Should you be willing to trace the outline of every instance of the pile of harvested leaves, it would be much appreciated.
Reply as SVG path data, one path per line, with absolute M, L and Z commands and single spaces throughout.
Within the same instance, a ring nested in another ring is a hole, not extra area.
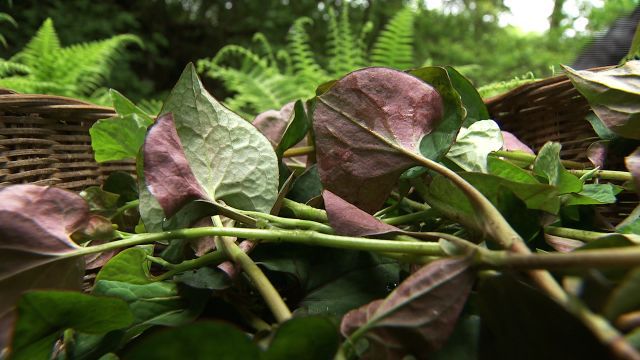
M 365 68 L 318 88 L 318 97 L 257 119 L 254 126 L 226 108 L 206 92 L 190 64 L 165 102 L 161 115 L 155 120 L 116 92 L 111 92 L 118 117 L 97 122 L 90 133 L 98 162 L 137 157 L 138 176 L 115 172 L 101 187 L 88 188 L 80 194 L 32 185 L 7 186 L 0 190 L 0 347 L 10 359 L 206 359 L 346 359 L 357 358 L 402 359 L 409 354 L 418 359 L 569 359 L 640 358 L 640 207 L 616 224 L 600 216 L 597 209 L 616 202 L 617 194 L 640 188 L 640 151 L 624 154 L 629 172 L 600 169 L 566 169 L 558 143 L 548 143 L 535 154 L 510 134 L 500 132 L 473 86 L 451 67 L 430 67 L 404 72 L 383 68 Z M 594 107 L 590 119 L 601 136 L 595 149 L 637 147 L 640 135 L 637 61 L 603 73 L 569 72 L 572 80 Z

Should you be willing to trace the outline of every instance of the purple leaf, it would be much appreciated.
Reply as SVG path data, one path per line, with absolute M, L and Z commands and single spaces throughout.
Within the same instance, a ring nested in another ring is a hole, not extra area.
M 428 354 L 440 348 L 448 338 L 465 303 L 474 281 L 474 273 L 470 267 L 471 263 L 470 258 L 449 258 L 432 262 L 410 276 L 405 280 L 384 300 L 378 300 L 348 313 L 342 318 L 341 331 L 344 336 L 349 336 L 363 326 L 366 330 L 364 336 L 379 347 L 384 347 L 388 353 L 397 356 L 411 354 L 420 359 L 426 358 Z
M 608 148 L 609 141 L 604 141 L 597 141 L 589 145 L 586 152 L 587 153 L 587 157 L 595 167 L 604 168 L 604 163 L 606 159 Z
M 350 203 L 369 213 L 373 213 L 381 207 L 401 173 L 417 163 L 410 155 L 418 153 L 421 139 L 433 130 L 442 117 L 443 109 L 442 98 L 434 88 L 412 75 L 385 68 L 367 68 L 349 74 L 335 83 L 328 91 L 319 97 L 314 115 L 314 126 L 319 175 L 324 187 Z
M 80 196 L 72 192 L 56 188 L 31 185 L 15 185 L 5 187 L 0 190 L 0 318 L 9 318 L 12 308 L 23 292 L 31 289 L 45 287 L 51 289 L 80 289 L 85 261 L 81 258 L 62 258 L 73 254 L 79 247 L 70 238 L 71 234 L 84 228 L 89 222 L 90 218 L 88 205 Z M 0 331 L 0 343 L 5 340 L 9 328 L 3 327 Z
M 367 213 L 353 205 L 347 202 L 338 196 L 325 189 L 322 194 L 330 225 L 339 235 L 352 236 L 370 236 L 387 234 L 397 232 L 401 232 L 401 230 L 393 226 L 384 223 Z
M 196 179 L 188 163 L 171 114 L 165 114 L 157 119 L 155 124 L 149 130 L 143 146 L 144 160 L 144 176 L 150 192 L 157 200 L 163 209 L 167 217 L 171 217 L 186 204 L 195 199 L 208 199 L 208 197 Z
M 636 192 L 640 194 L 640 146 L 631 154 L 625 158 L 625 164 L 627 168 L 631 173 L 633 177 L 636 190 Z
M 516 137 L 515 135 L 509 132 L 501 130 L 504 142 L 503 145 L 503 150 L 512 151 L 520 151 L 531 154 L 534 154 L 533 150 Z

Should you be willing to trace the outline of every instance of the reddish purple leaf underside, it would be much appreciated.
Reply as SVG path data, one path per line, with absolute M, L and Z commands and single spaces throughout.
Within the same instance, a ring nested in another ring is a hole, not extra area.
M 339 235 L 352 236 L 365 236 L 382 235 L 397 232 L 401 232 L 401 230 L 393 226 L 386 224 L 334 194 L 330 191 L 324 190 L 322 194 L 330 225 Z
M 72 233 L 83 230 L 89 223 L 90 217 L 88 205 L 80 196 L 72 192 L 56 188 L 31 185 L 15 185 L 5 187 L 0 190 L 0 319 L 11 319 L 11 309 L 23 292 L 31 289 L 45 287 L 51 289 L 80 289 L 84 268 L 84 261 L 81 257 L 60 260 L 60 256 L 72 253 L 79 248 L 70 238 Z M 0 349 L 7 338 L 10 327 L 1 327 L 0 332 Z
M 470 268 L 471 262 L 469 258 L 449 258 L 432 262 L 410 276 L 404 281 L 383 301 L 378 300 L 347 313 L 342 320 L 341 331 L 347 337 L 363 325 L 369 329 L 364 336 L 377 345 L 376 349 L 385 348 L 387 353 L 395 359 L 410 353 L 420 359 L 426 358 L 429 353 L 440 348 L 449 337 L 471 289 L 474 279 L 474 272 Z
M 625 164 L 627 168 L 631 173 L 633 177 L 636 189 L 636 192 L 640 194 L 640 148 L 637 148 L 634 152 L 625 158 Z
M 512 151 L 522 151 L 530 154 L 534 154 L 533 150 L 525 144 L 513 134 L 509 132 L 505 131 L 501 131 L 503 138 L 503 150 Z
M 442 98 L 434 88 L 414 76 L 398 71 L 385 68 L 366 68 L 349 74 L 338 81 L 325 93 L 318 98 L 313 123 L 319 174 L 324 187 L 350 203 L 369 213 L 373 213 L 381 207 L 401 173 L 416 163 L 398 148 L 417 154 L 421 138 L 433 130 L 442 117 L 443 109 Z
M 197 199 L 207 199 L 208 197 L 196 179 L 185 156 L 184 150 L 178 136 L 172 115 L 170 113 L 159 117 L 149 130 L 143 146 L 144 166 L 144 176 L 149 190 L 163 209 L 167 217 L 171 217 L 189 201 Z

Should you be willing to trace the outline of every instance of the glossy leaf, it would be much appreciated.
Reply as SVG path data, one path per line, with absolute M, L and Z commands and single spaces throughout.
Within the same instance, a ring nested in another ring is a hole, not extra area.
M 285 129 L 275 150 L 277 156 L 281 158 L 283 153 L 288 149 L 293 147 L 304 139 L 311 126 L 303 102 L 299 100 L 294 103 L 294 110 L 293 117 Z
M 495 157 L 489 157 L 487 162 L 488 166 L 489 173 L 514 182 L 529 184 L 540 184 L 540 182 L 532 175 L 528 172 L 508 161 L 503 160 Z
M 326 189 L 322 194 L 330 225 L 339 235 L 352 236 L 369 236 L 386 234 L 400 232 L 401 230 L 393 226 L 384 223 L 367 213 L 342 199 Z
M 171 360 L 183 358 L 185 354 L 189 354 L 189 358 L 195 360 L 204 360 L 212 358 L 230 360 L 260 359 L 260 351 L 257 346 L 253 344 L 247 335 L 230 325 L 218 322 L 199 322 L 175 328 L 163 330 L 143 339 L 130 349 L 124 356 L 124 360 L 144 359 L 165 360 Z
M 124 301 L 112 298 L 92 296 L 75 292 L 47 291 L 36 291 L 24 294 L 18 305 L 18 317 L 15 327 L 11 349 L 11 359 L 48 359 L 53 350 L 53 344 L 66 328 L 71 328 L 84 333 L 100 334 L 129 326 L 132 321 L 132 315 Z
M 288 198 L 301 203 L 306 203 L 313 198 L 321 195 L 323 189 L 318 172 L 317 165 L 310 166 L 299 176 L 293 181 L 292 187 L 287 196 Z
M 101 280 L 94 287 L 93 294 L 123 299 L 128 305 L 133 316 L 133 320 L 130 327 L 126 329 L 125 338 L 129 340 L 154 325 L 177 326 L 193 321 L 201 312 L 210 292 L 196 292 L 185 297 L 179 292 L 176 284 L 165 282 L 156 282 L 145 284 L 134 284 L 117 281 Z
M 147 256 L 152 255 L 153 250 L 153 246 L 139 246 L 123 250 L 110 260 L 105 265 L 98 273 L 95 280 L 96 283 L 102 280 L 119 281 L 134 284 L 146 284 L 151 282 L 149 275 L 150 263 L 147 259 Z
M 548 183 L 557 187 L 560 194 L 573 193 L 579 193 L 582 189 L 582 183 L 579 178 L 568 172 L 560 162 L 560 152 L 561 146 L 559 143 L 547 142 L 540 150 L 538 155 L 534 163 L 533 170 L 535 174 L 548 180 Z
M 196 73 L 193 64 L 189 64 L 184 71 L 165 103 L 162 114 L 172 113 L 175 123 L 175 127 L 184 151 L 184 155 L 198 183 L 210 200 L 224 201 L 227 205 L 246 210 L 254 210 L 268 213 L 276 200 L 278 191 L 278 165 L 276 155 L 269 141 L 252 125 L 220 104 L 205 90 Z M 152 185 L 152 194 L 159 184 L 151 180 L 148 175 L 156 170 L 146 168 L 147 161 L 145 159 L 145 173 L 147 184 Z M 157 143 L 158 149 L 163 146 Z M 166 215 L 172 215 L 169 210 Z
M 313 123 L 319 174 L 325 188 L 365 211 L 371 213 L 379 209 L 389 194 L 394 184 L 403 171 L 417 163 L 407 153 L 418 153 L 421 138 L 435 128 L 443 113 L 442 98 L 434 88 L 419 79 L 408 74 L 385 68 L 369 68 L 353 72 L 339 80 L 325 93 L 318 97 Z
M 451 334 L 473 284 L 475 275 L 470 268 L 471 261 L 467 258 L 451 258 L 433 262 L 423 267 L 403 281 L 386 299 L 376 301 L 348 313 L 342 320 L 341 331 L 345 337 L 364 327 L 365 331 L 364 335 L 371 341 L 383 347 L 390 353 L 410 354 L 423 358 L 443 345 Z
M 420 153 L 427 158 L 434 160 L 438 160 L 446 154 L 454 142 L 461 127 L 467 115 L 466 110 L 463 106 L 461 96 L 455 88 L 453 82 L 445 68 L 435 67 L 425 67 L 409 71 L 410 74 L 415 76 L 434 87 L 441 96 L 443 104 L 443 110 L 442 119 L 437 123 L 432 131 L 422 138 L 419 145 Z
M 640 74 L 640 61 L 628 61 L 622 66 L 600 71 L 579 70 L 577 71 L 565 66 L 563 67 L 576 88 L 587 100 L 595 113 L 610 130 L 620 136 L 635 139 L 640 139 L 640 107 L 638 106 L 640 94 L 636 83 Z
M 266 360 L 297 359 L 320 360 L 332 359 L 337 351 L 339 340 L 339 335 L 338 330 L 332 321 L 327 318 L 319 317 L 301 317 L 288 320 L 279 326 L 267 350 L 260 359 Z
M 490 119 L 490 116 L 487 107 L 476 89 L 471 82 L 454 68 L 450 66 L 444 66 L 449 76 L 451 83 L 460 96 L 467 115 L 465 120 L 463 126 L 468 127 L 477 121 Z
M 455 142 L 451 147 L 446 157 L 466 171 L 479 172 L 487 173 L 487 158 L 490 152 L 500 150 L 503 146 L 503 139 L 499 126 L 492 120 L 482 120 L 474 122 L 469 128 L 461 128 Z

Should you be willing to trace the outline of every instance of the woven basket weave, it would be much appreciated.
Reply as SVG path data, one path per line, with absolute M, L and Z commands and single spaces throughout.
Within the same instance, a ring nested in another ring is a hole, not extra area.
M 51 185 L 77 191 L 92 185 L 100 185 L 109 174 L 115 171 L 125 171 L 135 174 L 135 165 L 134 160 L 99 164 L 95 162 L 90 140 L 89 129 L 96 120 L 112 117 L 116 114 L 112 108 L 98 106 L 77 100 L 58 96 L 18 94 L 8 90 L 0 90 L 0 185 L 24 183 L 31 183 L 43 185 Z

